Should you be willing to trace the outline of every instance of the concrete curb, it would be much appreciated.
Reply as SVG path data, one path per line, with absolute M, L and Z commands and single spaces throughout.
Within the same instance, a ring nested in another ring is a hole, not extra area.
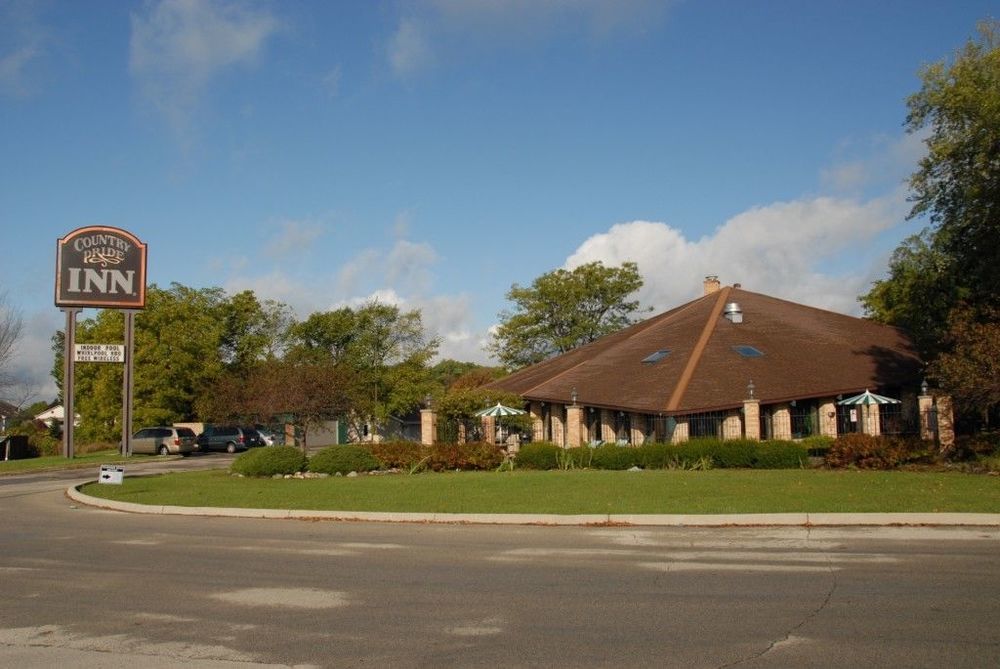
M 145 505 L 97 498 L 82 493 L 78 488 L 92 480 L 71 485 L 66 492 L 67 497 L 80 504 L 117 511 L 146 514 L 248 518 L 412 523 L 574 526 L 671 526 L 675 527 L 790 526 L 810 527 L 831 526 L 975 526 L 1000 527 L 1000 514 L 976 513 L 788 513 L 766 514 L 684 514 L 658 515 L 610 514 L 559 515 L 555 514 L 489 514 L 413 513 L 346 511 L 258 509 L 207 507 L 188 507 L 164 505 Z

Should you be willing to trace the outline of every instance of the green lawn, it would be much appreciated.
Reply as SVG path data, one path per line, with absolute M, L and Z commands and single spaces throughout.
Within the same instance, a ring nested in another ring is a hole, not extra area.
M 121 464 L 130 461 L 134 462 L 136 458 L 144 458 L 149 456 L 133 456 L 128 460 L 122 458 L 116 450 L 105 450 L 76 456 L 72 459 L 67 459 L 62 456 L 48 456 L 18 460 L 0 461 L 0 475 L 8 473 L 18 473 L 62 469 L 91 468 L 96 464 Z
M 954 473 L 939 473 L 803 470 L 734 470 L 622 472 L 614 471 L 484 472 L 346 477 L 301 480 L 241 479 L 219 470 L 129 478 L 120 486 L 90 484 L 83 489 L 86 494 L 115 500 L 158 505 L 409 512 L 589 514 L 659 514 L 825 512 L 977 512 L 1000 513 L 1000 477 Z

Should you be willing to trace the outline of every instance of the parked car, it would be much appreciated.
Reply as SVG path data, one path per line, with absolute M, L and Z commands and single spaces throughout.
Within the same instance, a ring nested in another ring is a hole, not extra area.
M 259 433 L 252 428 L 245 428 L 234 426 L 206 425 L 202 433 L 197 436 L 196 442 L 200 451 L 225 451 L 231 453 L 241 450 L 245 450 L 252 447 L 264 445 Z
M 173 454 L 188 454 L 195 449 L 196 436 L 192 429 L 185 427 L 158 426 L 141 429 L 132 435 L 132 452 L 164 455 Z
M 257 428 L 258 433 L 266 446 L 273 446 L 276 440 L 274 434 L 268 430 L 261 428 Z

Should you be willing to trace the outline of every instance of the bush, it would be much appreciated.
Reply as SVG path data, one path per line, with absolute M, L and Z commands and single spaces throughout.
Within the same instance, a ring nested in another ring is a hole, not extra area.
M 830 448 L 825 457 L 826 465 L 833 467 L 855 467 L 865 469 L 890 469 L 906 463 L 933 458 L 934 451 L 933 444 L 913 438 L 885 437 L 856 433 L 839 436 Z
M 427 460 L 426 466 L 433 471 L 462 470 L 492 470 L 497 468 L 503 460 L 503 453 L 498 445 L 481 442 L 471 442 L 462 444 L 436 444 L 427 448 L 422 452 Z
M 538 470 L 548 470 L 558 468 L 558 459 L 560 455 L 561 448 L 554 444 L 546 442 L 531 442 L 521 446 L 517 454 L 516 463 L 519 468 Z
M 293 474 L 304 470 L 306 466 L 306 456 L 297 448 L 290 446 L 276 446 L 251 449 L 236 457 L 231 466 L 231 472 L 246 476 L 263 477 L 278 475 Z
M 801 445 L 794 442 L 773 440 L 762 442 L 754 449 L 752 467 L 756 469 L 776 469 L 799 468 L 808 463 L 808 450 Z
M 352 472 L 366 472 L 378 469 L 380 463 L 373 454 L 364 447 L 352 445 L 336 445 L 322 449 L 310 458 L 308 464 L 309 472 L 335 474 L 346 474 Z
M 993 433 L 984 432 L 970 435 L 964 435 L 957 437 L 954 448 L 949 457 L 954 460 L 972 460 L 995 454 L 1000 454 L 1000 433 Z
M 818 457 L 824 457 L 836 439 L 835 437 L 819 435 L 812 435 L 802 439 L 799 443 L 802 447 L 806 449 L 809 456 Z
M 379 461 L 381 469 L 410 469 L 419 463 L 426 455 L 420 443 L 414 442 L 399 441 L 395 442 L 372 443 L 363 445 Z
M 620 446 L 612 444 L 605 444 L 597 447 L 593 449 L 592 466 L 597 469 L 614 470 L 625 470 L 638 465 L 640 460 L 639 455 L 639 449 L 626 446 Z
M 668 444 L 660 442 L 648 442 L 638 447 L 637 452 L 638 465 L 644 469 L 664 469 L 677 466 L 677 462 L 675 448 Z

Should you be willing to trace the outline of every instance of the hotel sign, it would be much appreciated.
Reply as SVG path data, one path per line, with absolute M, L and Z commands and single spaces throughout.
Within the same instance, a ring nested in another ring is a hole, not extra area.
M 90 226 L 75 230 L 57 241 L 55 300 L 56 307 L 78 307 L 140 309 L 145 308 L 146 286 L 146 245 L 131 233 L 117 228 L 104 226 Z
M 125 346 L 112 344 L 75 344 L 74 349 L 74 362 L 98 362 L 121 363 L 125 361 Z

